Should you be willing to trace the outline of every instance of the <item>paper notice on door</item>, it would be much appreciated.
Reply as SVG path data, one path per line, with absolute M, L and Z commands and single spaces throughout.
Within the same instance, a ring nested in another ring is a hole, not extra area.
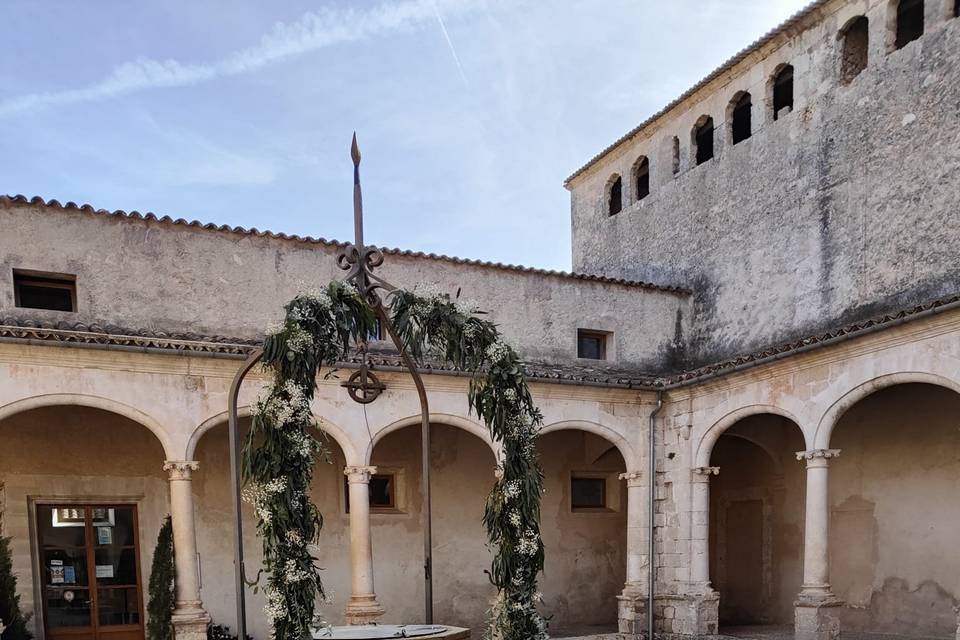
M 96 565 L 95 575 L 97 579 L 106 578 L 114 578 L 114 568 L 112 564 L 110 565 Z
M 64 570 L 63 566 L 50 566 L 50 584 L 64 584 Z
M 109 527 L 102 526 L 104 527 L 97 527 L 98 543 L 100 545 L 108 545 L 112 544 L 112 529 Z
M 76 584 L 76 574 L 74 566 L 64 566 L 64 584 Z

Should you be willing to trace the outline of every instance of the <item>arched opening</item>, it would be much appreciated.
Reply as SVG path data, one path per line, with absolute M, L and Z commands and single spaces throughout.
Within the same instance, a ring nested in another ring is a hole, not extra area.
M 236 615 L 233 585 L 234 575 L 232 534 L 234 517 L 232 506 L 229 436 L 226 422 L 219 422 L 204 430 L 196 442 L 193 456 L 200 466 L 193 474 L 193 487 L 195 498 L 195 522 L 200 569 L 202 600 L 214 623 L 228 626 L 235 632 Z M 320 565 L 324 570 L 322 576 L 325 588 L 334 595 L 333 602 L 318 607 L 318 612 L 329 623 L 342 625 L 344 609 L 351 594 L 350 533 L 344 498 L 344 467 L 346 463 L 343 451 L 333 438 L 320 436 L 329 454 L 329 459 L 316 458 L 311 498 L 325 516 L 319 542 L 315 550 Z M 242 507 L 246 576 L 253 580 L 262 565 L 262 546 L 256 530 L 256 519 L 251 505 L 244 501 Z M 264 616 L 256 614 L 265 604 L 262 591 L 255 593 L 247 590 L 248 632 L 253 638 L 268 638 L 269 629 Z M 252 418 L 243 415 L 239 421 L 240 438 L 246 438 Z
M 719 618 L 722 633 L 736 633 L 751 630 L 757 625 L 789 626 L 793 618 L 793 603 L 802 583 L 803 533 L 805 477 L 803 467 L 795 461 L 795 452 L 804 449 L 804 439 L 798 426 L 786 417 L 770 414 L 756 414 L 738 420 L 718 438 L 710 455 L 710 465 L 720 468 L 719 474 L 710 480 L 710 573 L 712 586 L 720 593 Z
M 869 22 L 865 16 L 858 16 L 850 21 L 840 33 L 840 37 L 842 44 L 840 77 L 843 84 L 848 84 L 866 68 L 868 63 L 869 35 Z
M 156 536 L 168 511 L 168 479 L 162 467 L 166 457 L 161 441 L 146 426 L 120 414 L 91 406 L 46 405 L 7 415 L 0 422 L 0 506 L 4 535 L 12 538 L 13 569 L 17 576 L 22 609 L 34 616 L 30 622 L 36 637 L 57 638 L 74 637 L 103 638 L 118 632 L 128 638 L 143 637 L 147 579 Z
M 783 115 L 792 111 L 794 104 L 794 68 L 790 65 L 783 65 L 774 75 L 772 81 L 772 103 L 773 119 L 777 120 Z
M 671 142 L 671 163 L 673 176 L 677 176 L 680 171 L 680 144 L 679 137 L 673 135 Z
M 953 638 L 958 626 L 956 608 L 960 603 L 960 556 L 956 552 L 956 533 L 960 524 L 960 493 L 956 490 L 960 474 L 960 432 L 957 417 L 960 413 L 960 393 L 932 384 L 906 383 L 880 389 L 853 404 L 837 419 L 829 444 L 842 452 L 830 465 L 830 580 L 834 593 L 846 604 L 837 611 L 844 630 L 919 636 Z
M 622 178 L 618 175 L 612 178 L 609 183 L 607 189 L 607 211 L 609 216 L 617 215 L 622 209 L 623 199 Z
M 951 16 L 955 18 L 956 17 L 960 17 L 960 0 L 953 0 L 952 11 Z
M 924 0 L 900 0 L 895 2 L 894 48 L 901 49 L 911 42 L 920 38 L 924 32 Z
M 490 600 L 496 593 L 484 572 L 489 570 L 492 559 L 482 521 L 486 500 L 495 480 L 496 460 L 490 445 L 475 434 L 457 426 L 435 423 L 431 425 L 431 489 L 433 522 L 433 586 L 435 594 L 447 594 L 435 599 L 434 618 L 447 624 L 478 629 L 483 627 Z M 371 508 L 371 527 L 377 597 L 393 621 L 418 621 L 423 615 L 422 499 L 420 426 L 418 422 L 392 431 L 375 442 L 369 463 L 377 468 L 377 473 L 390 476 L 394 484 L 394 507 Z
M 546 432 L 538 438 L 537 444 L 545 476 L 545 490 L 542 506 L 541 527 L 548 565 L 541 581 L 541 590 L 544 596 L 543 611 L 549 618 L 552 637 L 576 637 L 615 632 L 617 628 L 617 597 L 623 589 L 626 578 L 626 537 L 627 497 L 626 486 L 619 476 L 627 470 L 623 455 L 612 442 L 596 434 L 572 428 Z
M 633 170 L 633 180 L 637 202 L 643 199 L 650 194 L 650 179 L 649 162 L 646 156 L 641 156 L 634 165 Z
M 734 145 L 752 136 L 752 102 L 750 93 L 746 92 L 739 92 L 730 103 L 728 114 L 728 120 L 730 123 L 731 140 Z
M 692 141 L 695 151 L 696 164 L 699 165 L 713 158 L 714 156 L 714 123 L 712 117 L 704 115 L 700 117 L 694 127 L 692 134 Z

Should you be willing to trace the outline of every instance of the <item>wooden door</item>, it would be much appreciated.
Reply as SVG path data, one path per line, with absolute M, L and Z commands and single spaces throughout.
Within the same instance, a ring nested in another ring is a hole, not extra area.
M 43 593 L 44 628 L 47 640 L 143 640 L 144 636 L 137 511 L 135 505 L 37 505 L 37 526 Z

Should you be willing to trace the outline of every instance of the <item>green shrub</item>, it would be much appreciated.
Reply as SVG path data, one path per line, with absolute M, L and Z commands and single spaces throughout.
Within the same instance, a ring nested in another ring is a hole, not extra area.
M 2 635 L 2 640 L 31 640 L 33 636 L 27 627 L 30 616 L 24 616 L 20 609 L 20 597 L 17 593 L 17 579 L 12 569 L 12 561 L 10 547 L 10 538 L 0 537 L 0 628 L 3 628 Z
M 174 552 L 171 517 L 168 515 L 159 533 L 152 563 L 149 585 L 149 594 L 147 636 L 148 640 L 173 640 L 172 614 L 175 606 L 175 575 Z M 5 636 L 2 640 L 8 640 Z

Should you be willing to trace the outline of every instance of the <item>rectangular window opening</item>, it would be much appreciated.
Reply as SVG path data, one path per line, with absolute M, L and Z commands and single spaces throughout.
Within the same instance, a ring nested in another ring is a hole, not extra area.
M 672 172 L 674 176 L 678 175 L 680 171 L 680 148 L 679 137 L 674 136 L 672 140 Z
M 21 308 L 37 309 L 68 312 L 76 312 L 76 277 L 71 275 L 54 274 L 14 270 L 13 274 L 15 306 Z
M 578 329 L 578 337 L 577 354 L 579 358 L 599 360 L 605 360 L 607 356 L 607 340 L 608 334 L 602 332 Z
M 695 138 L 696 152 L 696 161 L 697 165 L 703 164 L 714 157 L 714 127 L 711 120 L 697 129 Z
M 571 508 L 575 511 L 594 511 L 607 509 L 607 502 L 606 479 L 602 477 L 579 477 L 573 476 L 571 480 L 570 492 L 571 496 Z
M 369 499 L 369 504 L 371 512 L 384 511 L 393 511 L 397 510 L 396 495 L 396 474 L 392 473 L 372 474 L 368 485 Z M 349 482 L 345 476 L 344 481 L 344 492 L 346 513 L 350 512 Z

